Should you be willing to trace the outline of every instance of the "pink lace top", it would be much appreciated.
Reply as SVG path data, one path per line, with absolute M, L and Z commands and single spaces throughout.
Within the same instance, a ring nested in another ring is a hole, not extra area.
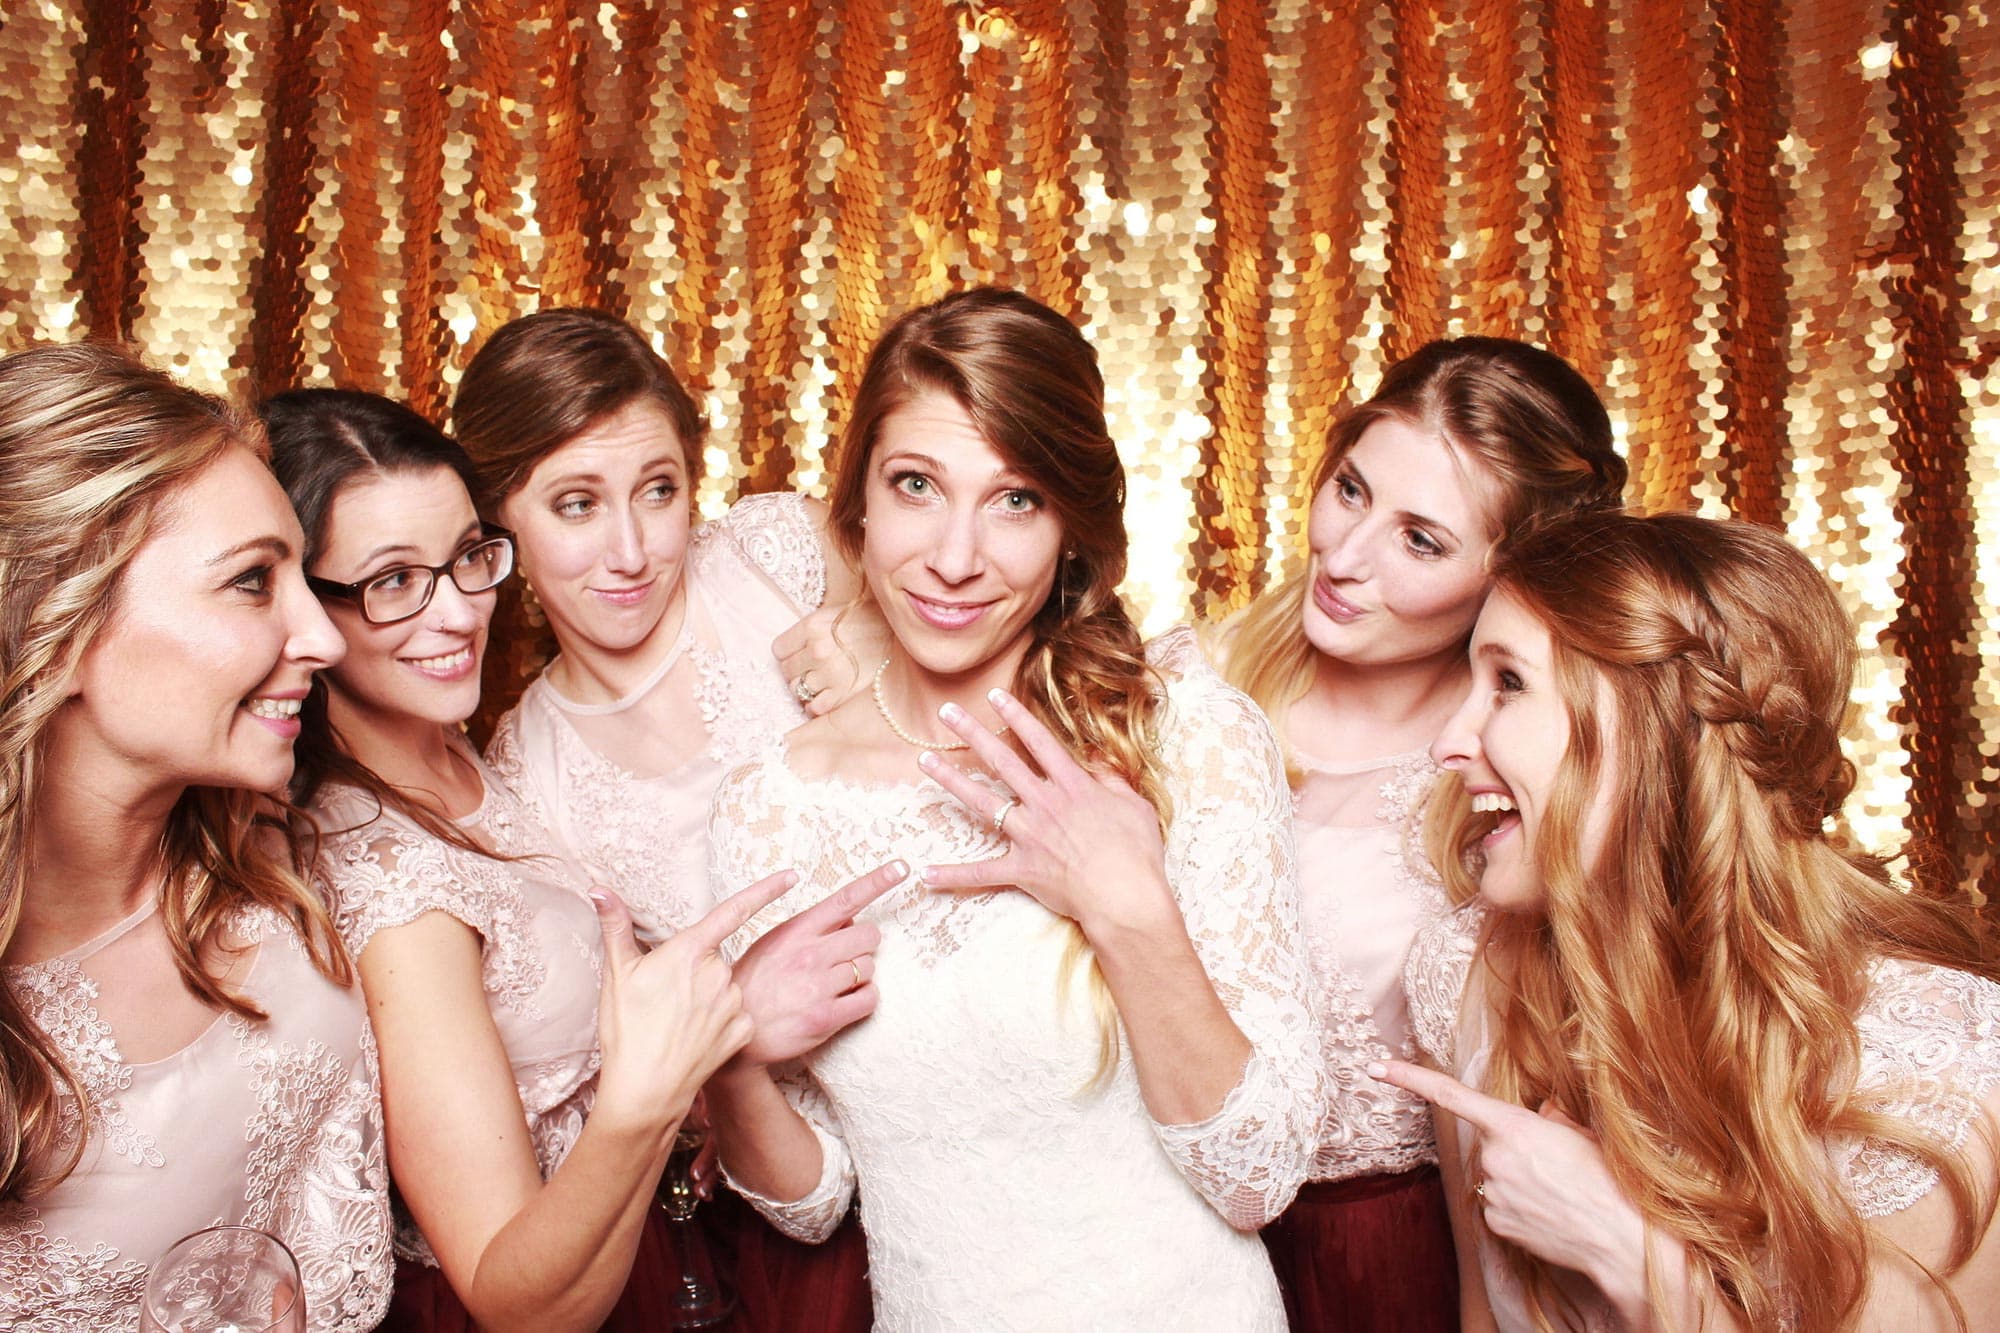
M 2000 1084 L 2000 984 L 1959 971 L 1883 957 L 1869 965 L 1869 992 L 1854 1022 L 1860 1039 L 1860 1062 L 1854 1084 L 1858 1101 L 1875 1113 L 1913 1123 L 1947 1146 L 1961 1147 L 1981 1115 L 1981 1104 Z M 1482 1087 L 1491 1054 L 1477 988 L 1476 945 L 1487 910 L 1474 902 L 1422 931 L 1409 959 L 1406 984 L 1417 1041 L 1432 1061 L 1473 1088 Z M 1938 1184 L 1937 1171 L 1899 1149 L 1879 1140 L 1845 1137 L 1826 1144 L 1839 1184 L 1864 1218 L 1882 1217 L 1913 1206 Z M 1520 1286 L 1482 1228 L 1480 1257 L 1489 1300 L 1502 1333 L 1533 1329 Z M 1602 1307 L 1585 1309 L 1589 1329 L 1614 1327 L 1611 1313 Z
M 151 1261 L 188 1232 L 219 1224 L 248 1224 L 279 1235 L 300 1263 L 310 1328 L 317 1331 L 373 1329 L 386 1310 L 393 1274 L 380 1096 L 374 1049 L 359 991 L 337 987 L 316 970 L 292 926 L 264 907 L 243 907 L 229 923 L 230 937 L 255 951 L 233 989 L 269 1015 L 261 1022 L 205 1008 L 177 981 L 155 904 L 150 904 L 101 936 L 65 954 L 3 974 L 27 1014 L 53 1039 L 86 1091 L 88 1121 L 72 1102 L 65 1109 L 64 1131 L 88 1139 L 79 1169 L 35 1203 L 0 1205 L 0 1327 L 49 1333 L 137 1328 L 140 1297 Z
M 783 1203 L 746 1195 L 781 1228 L 804 1239 L 824 1238 L 861 1190 L 878 1329 L 1196 1326 L 1240 1331 L 1284 1328 L 1283 1308 L 1255 1229 L 1282 1210 L 1306 1176 L 1324 1097 L 1298 933 L 1287 794 L 1277 747 L 1260 712 L 1202 663 L 1188 633 L 1174 632 L 1150 653 L 1169 683 L 1159 745 L 1174 810 L 1166 851 L 1168 876 L 1208 976 L 1254 1049 L 1236 1086 L 1211 1118 L 1189 1125 L 1158 1124 L 1147 1115 L 1128 1047 L 1103 1087 L 1091 1087 L 1098 1060 L 1097 1025 L 1083 974 L 1066 983 L 1061 923 L 1025 893 L 933 894 L 912 880 L 864 912 L 884 932 L 875 963 L 881 1005 L 871 1017 L 839 1034 L 780 1082 L 822 1142 L 823 1177 L 804 1199 Z M 731 956 L 783 918 L 892 856 L 922 865 L 987 859 L 1000 851 L 995 833 L 933 783 L 871 784 L 796 776 L 780 750 L 731 774 L 717 793 L 711 827 L 719 882 L 732 885 L 792 865 L 803 881 L 730 941 Z
M 713 902 L 708 885 L 706 820 L 710 799 L 725 773 L 804 720 L 771 651 L 774 638 L 822 602 L 826 570 L 815 524 L 800 496 L 774 493 L 741 499 L 724 518 L 696 529 L 685 569 L 687 609 L 681 640 L 647 681 L 613 705 L 583 706 L 561 696 L 545 675 L 533 682 L 499 724 L 486 752 L 491 765 L 592 882 L 614 888 L 630 907 L 641 938 L 653 943 L 703 914 Z M 677 691 L 679 707 L 660 707 Z
M 1449 910 L 1442 885 L 1420 847 L 1421 811 L 1439 771 L 1422 750 L 1359 764 L 1335 765 L 1294 751 L 1302 776 L 1293 793 L 1302 921 L 1312 971 L 1316 1009 L 1323 1023 L 1322 1048 L 1330 1100 L 1313 1165 L 1313 1179 L 1331 1180 L 1407 1170 L 1437 1158 L 1429 1108 L 1422 1099 L 1366 1076 L 1364 1066 L 1372 1060 L 1415 1056 L 1401 979 L 1408 950 L 1419 929 Z
M 481 937 L 482 977 L 496 1030 L 509 1059 L 540 1169 L 545 1179 L 559 1166 L 580 1133 L 594 1096 L 598 1061 L 596 1014 L 602 967 L 601 934 L 585 889 L 517 800 L 481 765 L 487 788 L 482 806 L 457 824 L 483 845 L 525 860 L 501 861 L 471 854 L 440 840 L 400 814 L 378 811 L 373 799 L 350 787 L 324 790 L 314 812 L 328 832 L 320 863 L 336 904 L 336 922 L 352 954 L 360 958 L 377 932 L 409 923 L 428 911 L 440 911 L 474 929 Z M 405 1221 L 398 1229 L 398 1250 L 423 1262 L 436 1263 L 419 1234 Z

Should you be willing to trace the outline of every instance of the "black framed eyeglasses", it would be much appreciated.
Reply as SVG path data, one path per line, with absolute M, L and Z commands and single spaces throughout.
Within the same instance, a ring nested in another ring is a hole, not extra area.
M 307 584 L 318 596 L 355 602 L 366 622 L 379 625 L 396 623 L 419 615 L 433 599 L 439 577 L 449 577 L 461 592 L 469 595 L 492 590 L 507 578 L 514 566 L 514 534 L 491 524 L 482 525 L 483 539 L 437 567 L 399 565 L 355 583 L 340 583 L 307 574 Z

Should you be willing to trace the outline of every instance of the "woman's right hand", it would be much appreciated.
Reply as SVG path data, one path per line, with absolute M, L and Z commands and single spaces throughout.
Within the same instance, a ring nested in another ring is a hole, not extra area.
M 873 1012 L 877 1000 L 873 955 L 881 937 L 875 924 L 853 920 L 861 910 L 908 877 L 908 867 L 894 860 L 856 879 L 760 936 L 735 964 L 735 977 L 756 1032 L 729 1063 L 733 1071 L 762 1068 L 804 1056 L 841 1030 Z
M 729 966 L 718 953 L 719 945 L 760 910 L 794 886 L 798 877 L 790 871 L 769 876 L 727 899 L 648 953 L 640 950 L 626 906 L 609 890 L 591 889 L 606 950 L 597 1021 L 602 1064 L 593 1116 L 610 1115 L 665 1131 L 679 1124 L 710 1075 L 749 1041 L 755 1030 Z

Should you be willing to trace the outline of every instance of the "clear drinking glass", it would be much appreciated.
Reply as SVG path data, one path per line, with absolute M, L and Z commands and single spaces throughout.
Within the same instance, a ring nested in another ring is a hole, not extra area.
M 153 1264 L 142 1297 L 140 1327 L 146 1333 L 306 1333 L 305 1304 L 297 1263 L 288 1248 L 271 1234 L 247 1226 L 219 1226 L 195 1232 L 175 1243 Z
M 693 1165 L 710 1136 L 705 1123 L 687 1123 L 680 1129 L 657 1190 L 658 1202 L 669 1218 L 680 1270 L 674 1301 L 673 1329 L 711 1329 L 729 1320 L 735 1301 L 716 1275 L 712 1257 L 701 1228 L 693 1222 L 700 1197 L 693 1178 Z

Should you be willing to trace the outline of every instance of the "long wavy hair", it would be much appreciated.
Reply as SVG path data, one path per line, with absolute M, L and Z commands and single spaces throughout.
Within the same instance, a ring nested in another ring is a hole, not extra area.
M 1495 483 L 1499 511 L 1489 515 L 1496 536 L 1551 515 L 1619 505 L 1628 466 L 1615 451 L 1608 413 L 1587 381 L 1561 357 L 1530 344 L 1489 336 L 1433 341 L 1388 368 L 1375 394 L 1337 419 L 1310 479 L 1308 498 L 1317 496 L 1370 425 L 1388 419 L 1441 439 L 1459 458 L 1481 464 Z M 1302 566 L 1230 618 L 1220 634 L 1210 636 L 1225 677 L 1252 697 L 1268 715 L 1292 765 L 1285 723 L 1292 704 L 1305 695 L 1314 677 L 1315 651 L 1300 627 L 1313 571 Z
M 1970 905 L 1944 887 L 1903 892 L 1874 860 L 1829 833 L 1855 780 L 1839 742 L 1854 673 L 1854 633 L 1829 584 L 1800 552 L 1763 527 L 1682 515 L 1579 515 L 1505 543 L 1495 562 L 1496 584 L 1542 622 L 1553 639 L 1553 672 L 1572 727 L 1536 841 L 1546 914 L 1497 913 L 1486 947 L 1492 1052 L 1486 1091 L 1523 1107 L 1551 1100 L 1597 1132 L 1612 1172 L 1649 1221 L 1686 1245 L 1694 1272 L 1756 1329 L 1787 1325 L 1810 1333 L 1844 1327 L 1867 1293 L 1870 1242 L 1863 1220 L 1837 1186 L 1824 1148 L 1830 1139 L 1867 1135 L 1937 1167 L 1958 1216 L 1945 1273 L 1965 1263 L 1994 1213 L 1991 1185 L 1974 1179 L 1964 1157 L 1910 1124 L 1870 1112 L 1845 1094 L 1860 1053 L 1855 1018 L 1867 995 L 1871 959 L 1901 958 L 2000 979 L 1991 937 Z M 1464 815 L 1445 841 L 1458 853 L 1439 862 L 1458 897 L 1477 889 L 1473 848 L 1493 817 Z M 1545 1325 L 1561 1303 L 1545 1264 L 1511 1250 Z M 1581 833 L 1593 809 L 1610 815 L 1603 847 L 1584 865 Z
M 1142 639 L 1116 591 L 1127 567 L 1124 470 L 1104 419 L 1104 385 L 1094 351 L 1075 326 L 1055 311 L 1019 293 L 988 287 L 962 291 L 904 314 L 883 334 L 870 355 L 841 445 L 830 497 L 829 531 L 850 563 L 860 565 L 868 467 L 885 419 L 922 393 L 944 393 L 962 406 L 983 439 L 1039 492 L 1060 523 L 1064 551 L 1049 596 L 1032 621 L 1033 639 L 1014 690 L 1025 706 L 1083 760 L 1123 777 L 1152 804 L 1163 825 L 1171 818 L 1169 797 L 1154 746 L 1159 684 L 1145 660 Z M 1063 975 L 1088 958 L 1094 1010 L 1099 1019 L 1103 1073 L 1117 1060 L 1118 1034 L 1115 1006 L 1080 930 L 1070 923 Z
M 480 478 L 465 452 L 422 416 L 405 405 L 374 394 L 348 389 L 297 389 L 268 398 L 259 408 L 269 440 L 274 471 L 298 514 L 305 536 L 305 564 L 310 571 L 327 545 L 332 506 L 343 489 L 356 480 L 383 475 L 449 471 L 465 485 L 470 496 L 479 494 Z M 380 810 L 395 810 L 445 842 L 479 855 L 491 854 L 454 823 L 380 777 L 351 753 L 336 731 L 329 714 L 329 681 L 316 676 L 302 710 L 291 795 L 301 807 L 311 807 L 324 784 L 334 781 L 366 793 Z
M 40 768 L 46 737 L 92 644 L 121 613 L 121 578 L 148 538 L 162 504 L 233 448 L 263 449 L 260 432 L 217 399 L 182 386 L 121 349 L 99 344 L 33 348 L 0 360 L 0 954 L 11 943 L 20 921 L 29 877 L 30 827 L 45 777 Z M 242 790 L 189 787 L 168 815 L 158 851 L 161 918 L 182 983 L 204 1004 L 260 1021 L 266 1015 L 211 976 L 201 961 L 224 948 L 228 918 L 242 904 L 262 904 L 291 922 L 320 972 L 341 985 L 351 984 L 352 972 L 324 905 L 305 878 L 301 820 L 274 797 Z M 0 1096 L 0 1200 L 33 1199 L 65 1179 L 84 1151 L 83 1136 L 64 1133 L 64 1104 L 85 1110 L 86 1093 L 49 1038 L 26 1015 L 9 987 L 0 986 L 0 1060 L 7 1074 Z

